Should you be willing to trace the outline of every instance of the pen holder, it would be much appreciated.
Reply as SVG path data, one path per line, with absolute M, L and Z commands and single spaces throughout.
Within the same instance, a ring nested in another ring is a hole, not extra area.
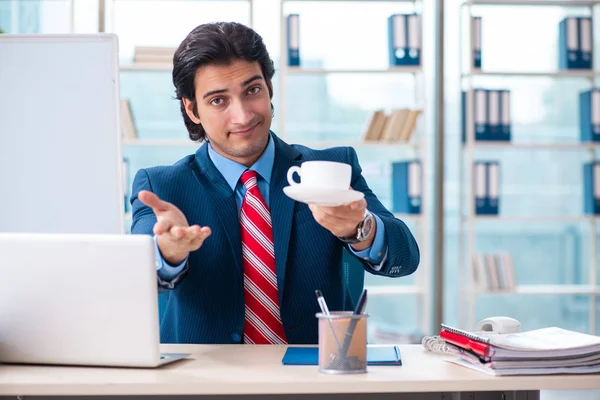
M 368 314 L 356 314 L 349 312 L 332 312 L 328 315 L 321 313 L 315 314 L 319 320 L 318 350 L 319 356 L 319 361 L 318 368 L 320 373 L 337 374 L 354 374 L 367 372 L 367 342 L 366 338 L 367 330 L 367 322 Z

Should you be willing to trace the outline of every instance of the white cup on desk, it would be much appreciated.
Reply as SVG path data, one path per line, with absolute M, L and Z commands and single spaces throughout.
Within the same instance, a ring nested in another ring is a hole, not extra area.
M 300 185 L 300 187 L 334 189 L 349 190 L 350 188 L 352 170 L 351 165 L 344 163 L 328 161 L 307 161 L 298 166 L 294 166 L 290 167 L 287 173 L 287 179 L 290 186 Z M 294 173 L 298 174 L 300 178 L 300 183 L 294 181 L 293 177 Z

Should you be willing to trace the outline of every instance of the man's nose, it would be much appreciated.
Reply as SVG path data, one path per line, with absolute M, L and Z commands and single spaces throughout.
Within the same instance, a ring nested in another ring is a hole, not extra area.
M 242 101 L 236 101 L 232 106 L 231 114 L 233 123 L 241 128 L 247 128 L 254 118 L 254 114 L 249 106 Z

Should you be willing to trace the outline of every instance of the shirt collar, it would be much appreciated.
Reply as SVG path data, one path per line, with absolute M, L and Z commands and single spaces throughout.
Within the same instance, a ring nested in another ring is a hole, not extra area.
M 210 159 L 221 173 L 234 192 L 243 172 L 247 170 L 247 167 L 223 156 L 216 152 L 208 141 L 208 151 Z M 274 142 L 270 134 L 267 147 L 261 156 L 249 169 L 256 171 L 269 185 L 274 161 L 274 155 L 275 149 Z

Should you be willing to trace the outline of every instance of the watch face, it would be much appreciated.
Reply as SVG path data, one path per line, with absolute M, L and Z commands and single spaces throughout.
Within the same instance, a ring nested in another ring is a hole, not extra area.
M 373 228 L 374 218 L 370 213 L 365 219 L 363 223 L 362 230 L 361 228 L 362 237 L 365 238 L 369 236 Z

